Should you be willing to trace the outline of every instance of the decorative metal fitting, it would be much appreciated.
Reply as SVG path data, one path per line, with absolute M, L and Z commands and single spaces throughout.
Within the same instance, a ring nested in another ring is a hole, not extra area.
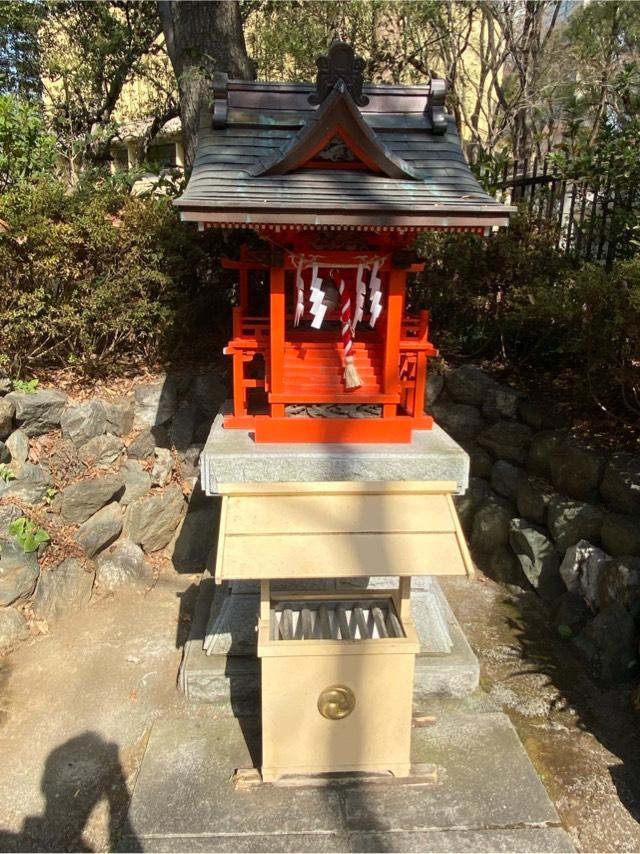
M 358 106 L 366 106 L 370 100 L 362 93 L 363 83 L 363 74 L 366 63 L 362 57 L 356 55 L 352 46 L 344 42 L 334 40 L 327 54 L 317 58 L 316 62 L 318 69 L 316 81 L 316 92 L 308 97 L 309 103 L 316 105 L 321 104 L 339 82 L 343 81 L 346 89 Z
M 332 720 L 340 720 L 350 715 L 354 710 L 356 703 L 355 696 L 351 689 L 343 685 L 332 685 L 323 690 L 318 699 L 317 706 L 321 715 L 327 719 Z

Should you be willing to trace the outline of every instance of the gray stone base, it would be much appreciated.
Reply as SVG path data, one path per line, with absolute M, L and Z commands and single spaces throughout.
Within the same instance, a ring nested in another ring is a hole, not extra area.
M 454 852 L 570 852 L 574 849 L 508 718 L 499 711 L 471 709 L 467 699 L 432 703 L 433 726 L 413 729 L 412 763 L 432 763 L 438 767 L 438 784 L 425 787 L 410 787 L 399 781 L 369 785 L 356 781 L 335 786 L 282 787 L 266 783 L 246 791 L 236 790 L 231 779 L 235 769 L 259 766 L 259 729 L 229 717 L 215 720 L 161 720 L 154 723 L 133 792 L 128 818 L 118 851 L 172 852 L 401 851 Z
M 194 702 L 214 703 L 221 713 L 255 716 L 260 704 L 260 667 L 256 655 L 257 644 L 255 630 L 258 607 L 258 597 L 255 583 L 233 583 L 232 587 L 217 587 L 207 573 L 203 578 L 181 669 L 180 684 L 187 698 Z M 479 664 L 436 579 L 427 577 L 414 579 L 412 606 L 414 621 L 421 643 L 421 651 L 417 658 L 414 682 L 414 703 L 419 708 L 435 695 L 462 697 L 474 691 L 479 684 Z M 321 582 L 326 589 L 336 584 L 339 589 L 361 588 L 367 584 L 366 580 L 351 579 Z M 395 578 L 369 579 L 369 588 L 388 588 L 398 585 Z M 278 586 L 291 588 L 291 582 L 279 582 Z M 308 582 L 308 586 L 318 588 L 320 582 Z

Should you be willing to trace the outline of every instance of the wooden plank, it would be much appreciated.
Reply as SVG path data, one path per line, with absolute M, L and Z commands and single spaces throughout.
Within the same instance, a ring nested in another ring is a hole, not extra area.
M 454 525 L 459 548 L 466 571 L 468 577 L 472 578 L 475 574 L 475 567 L 469 551 L 464 533 L 462 529 L 456 509 L 451 495 L 447 495 L 446 498 L 451 516 Z
M 226 524 L 226 535 L 296 534 L 390 532 L 455 532 L 455 526 L 451 517 L 448 496 L 444 494 L 352 495 L 335 495 L 309 494 L 301 495 L 228 497 Z
M 456 493 L 458 488 L 457 481 L 437 481 L 370 481 L 366 482 L 342 481 L 253 483 L 218 483 L 217 488 L 219 493 L 226 496 L 243 495 L 290 495 L 321 494 L 330 495 L 377 494 L 384 495 L 415 494 L 428 495 L 438 493 Z
M 226 537 L 221 579 L 253 579 L 257 578 L 288 579 L 334 577 L 362 577 L 384 575 L 467 575 L 467 571 L 455 533 L 413 533 L 407 534 L 356 533 L 352 534 L 301 534 L 244 536 L 238 535 Z

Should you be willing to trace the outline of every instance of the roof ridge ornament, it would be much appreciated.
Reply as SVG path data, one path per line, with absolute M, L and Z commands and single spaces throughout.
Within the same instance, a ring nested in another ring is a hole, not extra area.
M 447 116 L 445 112 L 445 103 L 447 91 L 447 80 L 440 78 L 432 77 L 430 83 L 430 91 L 425 109 L 425 114 L 431 122 L 431 130 L 434 135 L 442 135 L 446 133 L 447 129 Z
M 352 46 L 336 39 L 331 45 L 326 55 L 321 56 L 316 59 L 318 70 L 316 81 L 316 92 L 310 95 L 308 99 L 309 103 L 315 105 L 321 104 L 339 82 L 343 82 L 346 89 L 359 107 L 367 106 L 369 99 L 363 93 L 363 74 L 366 64 L 363 58 L 356 54 Z

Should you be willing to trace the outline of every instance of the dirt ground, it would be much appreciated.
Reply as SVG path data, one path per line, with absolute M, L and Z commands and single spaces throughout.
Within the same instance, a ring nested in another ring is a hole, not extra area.
M 125 822 L 128 799 L 138 771 L 152 722 L 157 718 L 214 718 L 212 707 L 185 705 L 176 687 L 176 677 L 197 586 L 197 575 L 179 575 L 166 565 L 155 587 L 146 594 L 129 594 L 97 600 L 79 614 L 54 626 L 50 635 L 34 638 L 0 661 L 0 850 L 113 850 Z M 510 715 L 567 828 L 580 851 L 639 851 L 640 843 L 640 750 L 638 746 L 638 716 L 630 702 L 630 685 L 604 692 L 594 684 L 561 641 L 552 641 L 543 606 L 530 594 L 514 596 L 481 576 L 472 582 L 449 578 L 442 584 L 482 663 L 482 687 Z

